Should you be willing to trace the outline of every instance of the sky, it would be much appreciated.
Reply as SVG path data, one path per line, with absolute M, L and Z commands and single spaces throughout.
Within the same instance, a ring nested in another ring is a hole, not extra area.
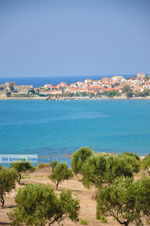
M 107 75 L 135 74 L 139 72 L 150 73 L 150 0 L 0 0 L 0 77 L 55 76 Z

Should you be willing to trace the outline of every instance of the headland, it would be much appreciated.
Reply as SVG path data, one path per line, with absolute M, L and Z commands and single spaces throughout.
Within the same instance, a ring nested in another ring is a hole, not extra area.
M 35 99 L 52 100 L 83 99 L 127 99 L 131 98 L 136 99 L 150 99 L 150 75 L 147 76 L 143 73 L 139 73 L 135 76 L 125 78 L 122 76 L 103 77 L 102 79 L 98 80 L 86 79 L 83 81 L 78 81 L 74 83 L 68 84 L 62 81 L 57 84 L 46 84 L 42 86 L 36 88 L 31 85 L 18 85 L 14 82 L 8 82 L 0 85 L 0 99 Z

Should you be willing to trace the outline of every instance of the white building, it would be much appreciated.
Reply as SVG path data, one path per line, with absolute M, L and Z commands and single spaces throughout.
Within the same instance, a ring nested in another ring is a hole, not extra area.
M 124 80 L 123 76 L 114 76 L 111 78 L 113 82 L 123 82 Z
M 145 78 L 145 74 L 143 73 L 139 73 L 138 72 L 137 77 L 141 78 Z

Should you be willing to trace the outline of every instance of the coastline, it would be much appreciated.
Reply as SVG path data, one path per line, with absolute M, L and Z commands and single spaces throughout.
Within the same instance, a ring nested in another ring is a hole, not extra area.
M 87 79 L 83 81 L 77 81 L 74 83 L 67 83 L 63 81 L 55 84 L 51 83 L 45 84 L 36 88 L 32 85 L 18 85 L 14 82 L 7 82 L 3 84 L 0 84 L 0 99 L 16 99 L 14 100 L 21 99 L 30 99 L 35 100 L 33 99 L 44 100 L 65 100 L 90 99 L 94 100 L 107 99 L 150 99 L 150 75 L 147 76 L 143 73 L 138 73 L 137 76 L 127 78 L 127 79 L 122 76 L 103 77 L 103 78 L 97 80 Z
M 144 97 L 134 97 L 130 98 L 124 97 L 119 97 L 117 96 L 112 98 L 106 97 L 100 97 L 102 98 L 96 97 L 91 97 L 93 98 L 85 97 L 75 97 L 59 98 L 52 98 L 48 100 L 106 100 L 104 99 L 109 100 L 150 100 L 150 96 Z M 0 97 L 0 100 L 47 100 L 47 97 Z
M 106 157 L 114 156 L 118 156 L 120 154 L 116 154 L 115 152 L 110 153 L 108 152 L 96 152 L 96 154 L 100 154 Z M 64 156 L 64 157 L 69 158 L 71 159 L 73 156 L 73 154 L 67 154 L 65 155 Z M 147 155 L 143 156 L 139 156 L 140 160 L 142 161 L 146 156 Z M 129 151 L 129 153 L 130 153 L 130 152 Z

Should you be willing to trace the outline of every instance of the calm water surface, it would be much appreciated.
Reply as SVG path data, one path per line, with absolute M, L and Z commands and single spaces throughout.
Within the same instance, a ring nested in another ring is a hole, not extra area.
M 150 100 L 82 100 L 60 101 L 27 100 L 26 100 L 0 100 L 0 154 L 8 153 L 6 154 L 15 153 L 15 154 L 22 153 L 40 154 L 41 158 L 39 161 L 46 161 L 55 159 L 69 162 L 68 158 L 64 157 L 65 154 L 70 154 L 82 146 L 88 146 L 96 151 L 113 152 L 120 153 L 124 151 L 134 152 L 141 156 L 145 155 L 150 152 Z

